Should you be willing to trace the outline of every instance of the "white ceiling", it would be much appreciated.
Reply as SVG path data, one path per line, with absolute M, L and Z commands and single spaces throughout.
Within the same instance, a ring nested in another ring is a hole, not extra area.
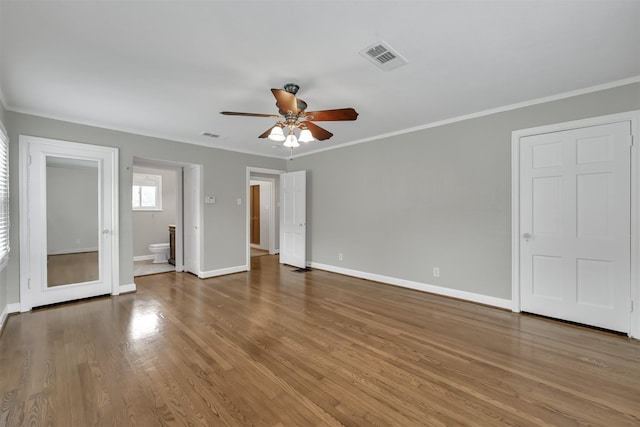
M 221 116 L 219 111 L 277 113 L 271 90 L 291 81 L 301 85 L 298 97 L 308 102 L 308 110 L 354 107 L 360 114 L 356 122 L 317 122 L 335 135 L 329 141 L 314 141 L 295 150 L 300 154 L 391 134 L 452 118 L 625 79 L 637 80 L 640 75 L 640 1 L 312 1 L 214 1 L 202 2 L 106 1 L 0 1 L 0 86 L 5 106 L 12 110 L 185 142 L 288 158 L 289 152 L 257 136 L 274 124 L 274 119 Z M 383 72 L 359 55 L 359 51 L 379 41 L 385 41 L 408 60 L 408 64 L 393 71 Z M 200 135 L 204 130 L 221 136 L 215 140 Z

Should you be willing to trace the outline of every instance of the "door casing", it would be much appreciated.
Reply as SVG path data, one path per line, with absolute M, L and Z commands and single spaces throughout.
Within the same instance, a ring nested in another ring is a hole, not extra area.
M 627 112 L 537 127 L 519 130 L 512 132 L 512 157 L 511 161 L 512 183 L 511 209 L 512 213 L 512 228 L 511 232 L 512 244 L 512 312 L 521 312 L 520 281 L 520 234 L 520 139 L 529 136 L 613 123 L 622 122 L 631 122 L 632 141 L 631 156 L 631 297 L 632 304 L 631 321 L 629 329 L 629 336 L 640 338 L 640 262 L 638 258 L 640 254 L 640 175 L 638 171 L 640 163 L 640 155 L 637 145 L 640 128 L 640 110 Z
M 30 282 L 32 265 L 30 244 L 31 234 L 29 211 L 30 196 L 29 181 L 30 150 L 31 144 L 46 145 L 52 154 L 56 154 L 56 150 L 60 150 L 62 154 L 66 151 L 76 149 L 99 152 L 110 157 L 111 168 L 107 171 L 111 178 L 105 186 L 109 185 L 109 191 L 112 196 L 110 202 L 110 209 L 111 223 L 104 226 L 109 226 L 108 232 L 111 243 L 110 255 L 111 259 L 109 276 L 111 295 L 118 295 L 120 290 L 119 283 L 119 211 L 118 148 L 93 145 L 84 143 L 73 142 L 23 135 L 19 135 L 20 195 L 19 205 L 20 215 L 20 272 L 20 312 L 29 311 L 34 306 L 30 292 Z
M 271 199 L 269 202 L 272 207 L 269 226 L 269 254 L 275 254 L 280 251 L 275 249 L 275 240 L 280 237 L 274 235 L 275 233 L 275 222 L 276 212 L 279 212 L 279 206 L 276 206 L 276 200 L 275 192 L 278 191 L 275 187 L 275 176 L 279 176 L 287 171 L 281 170 L 269 169 L 250 166 L 246 168 L 246 197 L 247 203 L 245 203 L 246 207 L 246 262 L 245 266 L 247 271 L 251 271 L 250 236 L 250 216 L 251 216 L 249 199 L 250 201 L 250 183 L 252 179 L 257 180 L 264 179 L 262 178 L 252 177 L 251 174 L 259 174 L 274 175 L 274 180 L 271 180 L 272 184 Z

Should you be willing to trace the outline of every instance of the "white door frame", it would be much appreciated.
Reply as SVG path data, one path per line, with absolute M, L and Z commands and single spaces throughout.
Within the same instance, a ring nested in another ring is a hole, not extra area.
M 519 130 L 512 132 L 512 157 L 511 161 L 512 183 L 512 195 L 511 199 L 512 221 L 511 235 L 512 239 L 512 312 L 521 312 L 520 279 L 520 160 L 520 139 L 527 136 L 542 134 L 627 121 L 631 122 L 631 129 L 633 140 L 631 151 L 631 293 L 632 308 L 629 337 L 640 338 L 640 263 L 640 253 L 640 174 L 638 170 L 640 166 L 640 153 L 637 146 L 638 138 L 640 134 L 640 110 L 627 112 L 537 127 Z
M 274 239 L 275 229 L 275 215 L 273 210 L 275 207 L 275 200 L 276 198 L 274 192 L 276 179 L 274 178 L 258 177 L 252 176 L 250 180 L 250 187 L 257 182 L 260 184 L 260 191 L 262 195 L 263 184 L 265 184 L 264 186 L 269 188 L 269 201 L 268 199 L 269 206 L 267 222 L 268 242 L 268 248 L 269 254 L 275 254 L 275 243 Z M 262 233 L 262 228 L 263 218 L 261 215 L 261 235 Z M 261 197 L 260 204 L 262 205 L 264 202 Z M 250 246 L 256 247 L 255 243 Z M 262 212 L 262 206 L 260 208 Z
M 188 215 L 194 217 L 193 221 L 196 222 L 196 220 L 198 212 L 191 212 L 184 204 L 184 194 L 183 190 L 184 184 L 183 168 L 197 166 L 190 163 L 175 162 L 164 160 L 153 159 L 145 157 L 133 157 L 133 166 L 144 168 L 167 170 L 173 170 L 176 174 L 176 244 L 176 271 L 180 272 L 184 271 L 184 217 Z M 200 179 L 200 173 L 196 176 Z M 200 235 L 200 241 L 202 241 L 202 236 Z
M 111 225 L 110 229 L 111 247 L 111 262 L 110 281 L 111 295 L 118 295 L 120 291 L 119 276 L 119 185 L 118 152 L 117 148 L 84 143 L 73 142 L 25 135 L 19 135 L 19 174 L 20 178 L 19 195 L 19 216 L 21 225 L 19 234 L 20 242 L 20 312 L 30 311 L 33 306 L 29 292 L 31 263 L 29 204 L 29 185 L 30 143 L 44 143 L 54 148 L 57 146 L 63 149 L 77 147 L 85 150 L 93 148 L 103 153 L 108 153 L 111 157 L 111 168 L 109 172 L 112 177 L 110 190 L 112 195 L 111 206 Z
M 267 180 L 273 183 L 271 194 L 271 209 L 269 229 L 269 254 L 275 254 L 275 242 L 279 237 L 275 235 L 275 209 L 279 209 L 275 201 L 276 197 L 275 192 L 280 190 L 275 188 L 275 179 L 271 179 L 259 177 L 255 177 L 251 178 L 251 174 L 255 173 L 273 175 L 279 175 L 287 171 L 282 170 L 268 169 L 248 166 L 246 169 L 246 201 L 245 205 L 246 211 L 246 240 L 245 244 L 246 250 L 246 267 L 247 271 L 251 270 L 250 231 L 250 183 L 251 179 L 256 180 Z

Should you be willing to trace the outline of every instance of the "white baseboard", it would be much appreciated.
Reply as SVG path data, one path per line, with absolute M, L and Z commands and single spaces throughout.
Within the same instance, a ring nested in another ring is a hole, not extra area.
M 152 254 L 149 255 L 135 256 L 134 256 L 133 260 L 135 261 L 133 262 L 139 261 L 152 260 L 156 257 Z
M 278 255 L 280 253 L 279 249 L 275 249 L 272 253 L 270 250 L 269 254 L 272 255 Z
M 501 308 L 511 310 L 513 301 L 494 297 L 454 289 L 431 285 L 392 277 L 338 267 L 314 262 L 307 263 L 310 267 L 369 280 L 430 293 L 459 299 L 487 305 Z
M 230 267 L 216 270 L 212 270 L 203 272 L 200 272 L 197 276 L 202 279 L 204 279 L 218 276 L 248 271 L 247 265 L 239 265 L 241 266 Z
M 0 330 L 1 332 L 3 328 L 7 318 L 9 314 L 15 313 L 19 313 L 20 311 L 20 304 L 18 303 L 14 303 L 10 304 L 7 304 L 4 308 L 0 314 Z
M 54 250 L 48 251 L 48 255 L 72 254 L 75 253 L 96 252 L 100 249 L 97 247 L 90 247 L 88 248 L 80 248 L 64 249 Z
M 120 294 L 132 292 L 135 292 L 137 288 L 135 283 L 131 283 L 133 284 L 120 285 L 119 288 L 119 292 Z

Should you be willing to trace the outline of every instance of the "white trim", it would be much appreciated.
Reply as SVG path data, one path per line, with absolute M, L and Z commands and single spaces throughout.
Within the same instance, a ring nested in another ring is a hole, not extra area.
M 464 115 L 401 130 L 378 135 L 336 145 L 331 144 L 319 149 L 291 156 L 288 150 L 284 156 L 249 150 L 237 149 L 208 141 L 203 141 L 180 138 L 173 135 L 156 133 L 130 127 L 107 127 L 102 123 L 89 120 L 81 120 L 60 115 L 48 113 L 32 109 L 13 107 L 4 102 L 5 110 L 19 113 L 38 116 L 43 118 L 105 129 L 174 142 L 179 142 L 228 151 L 256 155 L 263 157 L 282 159 L 292 159 L 321 152 L 400 135 L 480 117 L 544 103 L 609 89 L 617 87 L 640 82 L 640 75 L 624 79 L 567 92 L 517 103 Z
M 486 116 L 536 105 L 564 99 L 609 89 L 617 87 L 640 82 L 640 75 L 629 78 L 615 81 L 567 92 L 508 105 L 464 115 L 454 117 L 409 128 L 357 140 L 341 144 L 332 144 L 319 149 L 298 154 L 293 156 L 293 159 L 334 149 L 401 135 L 418 131 L 442 126 L 454 123 Z
M 195 145 L 232 152 L 254 155 L 271 158 L 284 159 L 289 159 L 289 154 L 285 157 L 277 155 L 272 155 L 252 150 L 240 149 L 213 143 L 211 138 L 203 137 L 209 140 L 203 141 L 181 138 L 174 135 L 152 132 L 146 130 L 123 126 L 108 127 L 103 123 L 91 120 L 79 120 L 76 118 L 71 118 L 64 115 L 54 114 L 33 109 L 14 107 L 6 107 L 7 111 L 36 116 L 47 119 L 86 126 L 90 126 L 107 130 L 163 140 L 170 142 L 177 142 Z
M 249 272 L 251 264 L 250 229 L 250 188 L 251 174 L 255 173 L 275 175 L 280 175 L 286 172 L 285 170 L 269 169 L 257 167 L 246 166 L 245 201 L 245 220 L 246 218 L 245 230 L 246 265 Z M 280 208 L 276 206 L 275 199 L 276 199 L 275 192 L 280 190 L 275 188 L 275 179 L 274 177 L 272 186 L 271 197 L 270 233 L 270 255 L 272 245 L 275 245 L 275 239 L 279 237 L 275 235 L 275 210 Z M 273 246 L 274 248 L 273 252 L 276 253 L 275 246 Z M 274 235 L 272 239 L 272 229 Z M 279 248 L 276 252 L 279 253 Z
M 134 262 L 138 261 L 142 261 L 151 260 L 155 259 L 155 255 L 151 254 L 150 255 L 134 256 L 133 260 Z
M 197 276 L 201 279 L 211 278 L 214 277 L 231 274 L 248 271 L 249 270 L 247 265 L 239 265 L 241 266 L 230 267 L 214 270 L 207 271 L 203 271 L 199 272 Z
M 111 254 L 110 285 L 111 295 L 118 295 L 120 291 L 119 282 L 120 271 L 119 266 L 119 161 L 119 148 L 50 138 L 38 137 L 20 134 L 18 138 L 19 152 L 19 174 L 21 184 L 19 190 L 19 217 L 21 226 L 19 236 L 20 246 L 19 250 L 20 256 L 19 276 L 20 288 L 20 311 L 29 311 L 33 307 L 29 291 L 31 270 L 30 261 L 31 251 L 29 243 L 30 239 L 29 214 L 29 188 L 28 184 L 30 158 L 29 151 L 31 144 L 42 144 L 60 149 L 80 149 L 100 153 L 105 159 L 109 158 L 111 165 L 110 169 L 104 169 L 104 173 L 110 177 L 112 199 L 110 203 L 111 207 L 111 228 L 109 232 L 111 239 Z
M 20 312 L 20 304 L 18 303 L 12 303 L 6 305 L 0 314 L 0 332 L 2 332 L 6 321 L 8 317 L 9 314 L 18 313 Z
M 250 181 L 259 182 L 269 184 L 269 207 L 270 205 L 268 223 L 268 247 L 265 248 L 260 245 L 251 244 L 253 248 L 268 250 L 270 254 L 275 254 L 276 249 L 275 222 L 276 213 L 275 209 L 279 209 L 276 206 L 276 185 L 276 181 L 275 177 L 268 178 L 264 177 L 257 177 L 250 177 Z
M 120 285 L 119 288 L 119 294 L 134 292 L 136 292 L 137 288 L 135 283 L 131 283 L 133 284 Z
M 482 304 L 505 309 L 511 309 L 511 301 L 507 299 L 503 299 L 469 292 L 427 284 L 386 276 L 329 265 L 313 262 L 307 264 L 313 268 L 323 270 L 373 281 L 434 294 Z
M 100 249 L 97 247 L 91 247 L 89 248 L 82 248 L 64 249 L 54 250 L 48 251 L 47 255 L 75 254 L 74 253 L 96 252 Z
M 180 272 L 184 271 L 183 242 L 184 234 L 184 201 L 183 197 L 184 193 L 183 189 L 184 187 L 183 176 L 184 168 L 197 165 L 192 164 L 162 160 L 159 159 L 145 158 L 134 156 L 133 163 L 133 167 L 175 172 L 176 176 L 176 197 L 175 238 L 175 263 L 176 271 Z M 135 239 L 135 231 L 134 233 L 134 241 Z
M 630 296 L 634 309 L 630 317 L 629 337 L 640 338 L 640 200 L 640 150 L 638 146 L 640 131 L 640 110 L 632 111 L 542 126 L 519 130 L 512 132 L 511 150 L 512 154 L 511 165 L 512 187 L 512 204 L 511 208 L 512 214 L 512 299 L 511 310 L 519 313 L 521 309 L 520 280 L 520 214 L 519 210 L 520 202 L 519 160 L 520 156 L 519 150 L 521 138 L 528 136 L 620 122 L 631 122 L 631 134 L 634 141 L 631 150 L 631 172 L 632 176 L 631 191 L 631 291 Z

